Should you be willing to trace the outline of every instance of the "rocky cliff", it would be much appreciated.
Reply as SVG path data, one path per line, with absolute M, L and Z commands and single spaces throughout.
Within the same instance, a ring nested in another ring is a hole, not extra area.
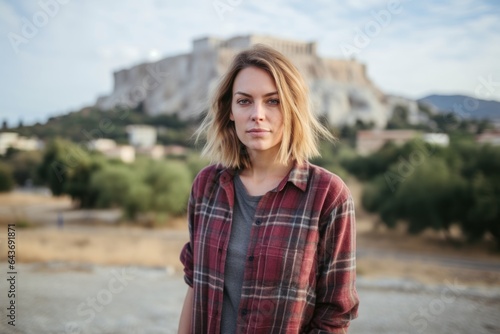
M 376 88 L 367 76 L 365 65 L 353 60 L 321 58 L 316 52 L 316 43 L 285 40 L 266 36 L 249 35 L 251 36 L 240 36 L 225 40 L 213 38 L 204 38 L 193 41 L 193 51 L 188 54 L 168 57 L 153 63 L 146 63 L 118 71 L 114 73 L 114 89 L 110 95 L 97 98 L 96 107 L 106 110 L 122 104 L 133 108 L 140 104 L 148 114 L 178 114 L 181 119 L 196 117 L 207 108 L 208 98 L 218 79 L 226 69 L 235 54 L 241 50 L 257 43 L 267 44 L 289 56 L 302 73 L 310 86 L 311 96 L 315 112 L 326 117 L 332 125 L 354 124 L 358 120 L 373 122 L 378 127 L 384 127 L 392 109 L 391 103 L 380 90 Z

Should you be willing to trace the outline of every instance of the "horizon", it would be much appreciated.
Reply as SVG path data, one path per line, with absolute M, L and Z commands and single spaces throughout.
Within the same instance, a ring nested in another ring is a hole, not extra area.
M 497 64 L 500 54 L 500 36 L 494 32 L 500 30 L 500 4 L 493 1 L 439 1 L 430 5 L 404 0 L 373 0 L 368 3 L 357 0 L 350 0 L 342 4 L 331 4 L 321 0 L 310 3 L 289 3 L 283 0 L 273 3 L 216 0 L 208 3 L 190 0 L 177 5 L 159 4 L 152 0 L 139 4 L 129 1 L 119 4 L 100 3 L 93 1 L 82 3 L 65 0 L 43 0 L 35 3 L 0 2 L 0 28 L 4 37 L 0 46 L 4 64 L 0 94 L 0 119 L 7 120 L 10 127 L 15 126 L 21 119 L 25 125 L 46 122 L 48 118 L 69 113 L 95 104 L 98 96 L 111 94 L 113 85 L 113 72 L 145 62 L 157 61 L 173 55 L 191 52 L 192 40 L 204 37 L 230 38 L 235 36 L 253 34 L 275 36 L 279 38 L 317 42 L 319 56 L 329 58 L 355 58 L 366 65 L 368 77 L 384 94 L 400 96 L 416 100 L 431 95 L 463 95 L 479 99 L 500 102 L 500 69 Z

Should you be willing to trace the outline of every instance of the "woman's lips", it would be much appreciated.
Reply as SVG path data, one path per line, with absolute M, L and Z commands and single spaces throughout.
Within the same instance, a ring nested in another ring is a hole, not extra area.
M 251 129 L 246 132 L 251 133 L 263 133 L 270 132 L 270 130 L 265 129 L 261 129 L 259 128 L 257 129 Z

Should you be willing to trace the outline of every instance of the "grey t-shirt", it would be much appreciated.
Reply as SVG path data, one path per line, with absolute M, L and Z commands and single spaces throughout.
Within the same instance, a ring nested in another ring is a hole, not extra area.
M 234 179 L 235 193 L 235 199 L 233 217 L 227 255 L 225 264 L 223 305 L 221 319 L 221 334 L 236 334 L 238 309 L 240 300 L 244 275 L 245 264 L 247 260 L 247 251 L 251 229 L 255 214 L 258 204 L 262 196 L 250 196 L 247 192 L 239 176 L 235 175 Z

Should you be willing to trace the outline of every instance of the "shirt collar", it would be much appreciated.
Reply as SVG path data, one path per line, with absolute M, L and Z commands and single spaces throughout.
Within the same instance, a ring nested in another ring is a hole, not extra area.
M 308 178 L 309 178 L 309 163 L 305 162 L 301 164 L 299 164 L 295 161 L 292 168 L 287 176 L 281 182 L 276 189 L 276 191 L 280 191 L 283 189 L 287 182 L 290 182 L 303 191 L 306 191 Z
M 299 164 L 295 161 L 292 168 L 288 174 L 273 191 L 277 192 L 282 191 L 286 184 L 289 182 L 293 184 L 302 191 L 306 191 L 308 178 L 309 179 L 310 167 L 308 162 L 306 162 Z M 237 171 L 232 168 L 222 168 L 220 176 L 220 180 L 222 184 L 232 181 Z

